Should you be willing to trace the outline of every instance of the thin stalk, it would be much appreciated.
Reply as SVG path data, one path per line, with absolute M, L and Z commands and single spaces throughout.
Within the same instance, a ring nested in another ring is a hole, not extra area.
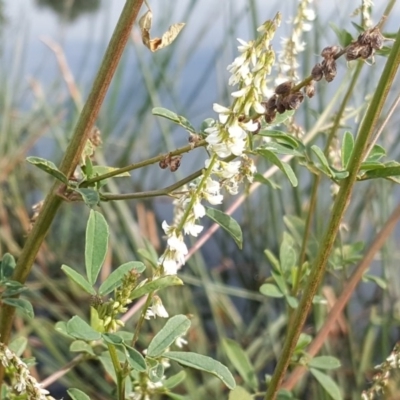
M 349 176 L 343 181 L 332 211 L 331 217 L 326 231 L 321 241 L 320 248 L 315 263 L 314 267 L 308 279 L 304 293 L 294 316 L 292 327 L 289 331 L 285 341 L 283 349 L 265 396 L 265 400 L 274 400 L 287 369 L 298 339 L 312 304 L 312 301 L 322 280 L 325 270 L 325 266 L 331 251 L 343 216 L 349 202 L 352 190 L 357 178 L 357 175 L 368 143 L 374 131 L 391 86 L 396 74 L 400 61 L 400 31 L 399 29 L 391 52 L 375 92 L 360 128 L 352 155 L 349 164 Z
M 60 165 L 60 170 L 68 177 L 73 174 L 77 165 L 87 137 L 95 122 L 114 73 L 130 34 L 134 22 L 144 0 L 127 0 L 111 39 L 99 70 L 88 98 L 77 123 L 73 136 Z M 39 216 L 22 250 L 14 272 L 13 279 L 21 283 L 25 283 L 41 245 L 45 238 L 62 200 L 56 193 L 60 183 L 54 183 L 46 198 Z M 3 304 L 0 319 L 0 334 L 2 342 L 7 343 L 9 342 L 15 308 Z M 4 367 L 0 364 L 0 387 L 3 381 Z
M 321 174 L 315 176 L 313 182 L 309 209 L 307 215 L 301 249 L 299 259 L 299 268 L 295 283 L 293 288 L 292 295 L 295 296 L 298 294 L 299 286 L 302 274 L 302 270 L 304 263 L 306 260 L 306 253 L 307 245 L 311 229 L 311 225 L 317 202 L 318 189 L 321 179 Z M 325 146 L 324 153 L 327 157 L 330 146 L 340 126 L 345 109 L 361 72 L 364 62 L 359 61 L 343 100 L 336 115 Z
M 116 376 L 117 390 L 118 396 L 118 400 L 125 400 L 125 378 L 124 378 L 122 369 L 120 364 L 115 346 L 111 344 L 108 344 L 107 346 L 114 369 Z
M 159 155 L 137 163 L 131 164 L 127 166 L 119 168 L 102 175 L 97 176 L 86 181 L 82 183 L 81 187 L 86 187 L 94 183 L 116 176 L 120 174 L 138 169 L 159 162 L 165 158 L 165 155 Z M 184 153 L 189 152 L 195 148 L 199 147 L 203 147 L 207 144 L 205 140 L 202 140 L 195 144 L 190 144 L 177 149 L 173 151 L 168 153 L 169 156 L 175 156 L 180 155 Z

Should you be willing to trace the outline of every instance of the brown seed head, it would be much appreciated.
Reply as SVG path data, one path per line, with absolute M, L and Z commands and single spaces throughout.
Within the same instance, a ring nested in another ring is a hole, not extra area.
M 288 96 L 287 97 L 287 102 L 288 106 L 287 109 L 292 110 L 298 109 L 298 108 L 303 101 L 304 100 L 304 96 L 302 92 L 299 91 L 291 94 Z
M 279 97 L 277 100 L 276 107 L 277 112 L 281 114 L 285 112 L 286 111 L 286 107 L 285 104 L 284 99 L 283 99 Z
M 276 109 L 277 95 L 275 94 L 269 98 L 265 104 L 265 107 L 267 111 Z
M 315 88 L 314 81 L 312 81 L 307 85 L 305 86 L 304 91 L 307 96 L 307 97 L 312 98 L 315 94 Z
M 180 167 L 181 161 L 182 156 L 178 156 L 171 158 L 170 165 L 169 164 L 170 170 L 171 172 L 175 172 Z
M 319 81 L 322 79 L 323 75 L 323 69 L 321 64 L 319 63 L 317 63 L 313 68 L 311 72 L 311 74 L 313 78 L 315 81 Z
M 361 56 L 360 53 L 361 46 L 357 43 L 352 43 L 347 49 L 345 55 L 346 60 L 349 61 L 355 60 L 359 58 Z
M 325 59 L 322 64 L 324 76 L 327 82 L 331 82 L 335 77 L 337 72 L 336 61 L 333 59 Z
M 289 94 L 293 86 L 293 82 L 289 81 L 287 81 L 279 85 L 275 88 L 275 93 L 278 95 L 284 95 L 282 96 Z
M 273 122 L 276 117 L 276 110 L 269 110 L 271 111 L 266 111 L 268 112 L 264 115 L 265 121 L 268 124 Z
M 321 56 L 325 58 L 331 58 L 335 56 L 339 51 L 340 50 L 339 46 L 328 46 L 323 49 L 321 53 Z

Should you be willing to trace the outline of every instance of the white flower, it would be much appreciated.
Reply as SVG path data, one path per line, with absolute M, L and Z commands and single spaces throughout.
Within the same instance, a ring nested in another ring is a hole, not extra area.
M 170 316 L 169 315 L 162 303 L 162 302 L 159 296 L 154 296 L 153 299 L 153 304 L 146 311 L 145 317 L 144 318 L 149 320 L 152 317 L 156 318 L 154 317 L 158 316 L 162 318 L 167 318 Z
M 185 223 L 183 227 L 185 234 L 189 234 L 195 237 L 197 237 L 199 233 L 203 230 L 203 226 L 195 224 L 193 221 L 191 221 L 188 219 Z
M 167 242 L 169 246 L 170 249 L 178 253 L 185 255 L 189 252 L 188 251 L 186 244 L 185 244 L 182 236 L 177 237 L 175 233 L 168 238 Z
M 205 207 L 202 205 L 200 201 L 196 201 L 193 206 L 193 210 L 194 216 L 196 219 L 201 218 L 205 215 L 206 211 L 205 212 Z
M 175 340 L 175 345 L 180 348 L 184 347 L 183 346 L 188 344 L 188 341 L 182 338 L 184 337 L 180 336 Z
M 205 199 L 211 204 L 214 205 L 221 204 L 223 199 L 223 197 L 220 193 L 220 186 L 219 182 L 215 181 L 210 178 L 208 178 L 205 185 L 203 194 Z

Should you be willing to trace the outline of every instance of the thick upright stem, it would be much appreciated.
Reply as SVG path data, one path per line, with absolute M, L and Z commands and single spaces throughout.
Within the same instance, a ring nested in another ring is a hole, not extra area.
M 400 61 L 400 30 L 399 30 L 394 44 L 377 87 L 359 131 L 348 169 L 350 175 L 343 182 L 334 205 L 328 227 L 321 241 L 320 248 L 312 271 L 310 275 L 303 295 L 295 314 L 292 326 L 287 335 L 282 352 L 265 396 L 265 400 L 274 400 L 284 376 L 307 316 L 311 307 L 312 301 L 315 295 L 324 275 L 326 263 L 331 251 L 343 216 L 349 202 L 351 194 L 368 142 L 374 131 L 383 106 L 397 71 Z
M 142 5 L 143 0 L 127 0 L 111 39 L 87 100 L 78 121 L 72 138 L 59 169 L 68 177 L 73 174 L 78 163 L 88 135 L 94 124 L 115 71 L 129 37 L 134 22 Z M 61 203 L 61 198 L 56 194 L 60 183 L 55 183 L 46 198 L 39 216 L 23 248 L 15 269 L 13 279 L 22 283 L 26 281 L 38 252 L 49 230 L 51 224 Z M 0 333 L 1 341 L 5 343 L 9 342 L 14 312 L 14 308 L 3 304 L 1 311 L 0 322 Z M 4 370 L 0 364 L 0 386 L 3 380 Z

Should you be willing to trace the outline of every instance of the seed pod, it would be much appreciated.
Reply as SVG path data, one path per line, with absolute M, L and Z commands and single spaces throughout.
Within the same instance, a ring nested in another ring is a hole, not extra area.
M 276 109 L 277 95 L 275 94 L 269 98 L 265 104 L 265 107 L 267 111 L 271 110 L 275 110 Z
M 382 48 L 383 46 L 384 38 L 379 29 L 374 29 L 371 34 L 371 39 L 370 43 L 373 49 L 378 50 Z
M 159 161 L 159 165 L 161 169 L 166 169 L 170 164 L 171 160 L 171 156 L 172 155 L 168 154 Z
M 359 35 L 357 39 L 357 43 L 361 45 L 367 45 L 371 44 L 371 30 L 367 30 Z
M 360 57 L 363 59 L 366 59 L 373 55 L 374 49 L 369 45 L 364 45 L 366 46 L 362 46 L 359 50 Z
M 327 82 L 331 82 L 335 77 L 337 72 L 336 62 L 334 59 L 330 59 L 328 60 L 324 60 L 323 64 L 322 62 L 323 68 L 324 76 Z
M 331 58 L 335 56 L 338 52 L 340 48 L 338 47 L 340 46 L 328 46 L 323 49 L 321 53 L 321 56 L 325 58 Z
M 307 97 L 312 98 L 314 96 L 315 92 L 315 88 L 314 81 L 311 81 L 304 89 L 304 91 L 307 96 Z
M 276 110 L 270 110 L 264 115 L 265 121 L 268 124 L 272 122 L 273 122 L 276 117 Z
M 279 97 L 277 100 L 276 107 L 277 112 L 281 114 L 285 112 L 286 111 L 286 107 L 285 107 L 283 99 Z
M 319 63 L 317 63 L 313 68 L 311 72 L 311 74 L 313 78 L 315 81 L 319 81 L 322 79 L 323 75 L 323 69 L 321 64 Z
M 360 53 L 361 46 L 357 43 L 354 43 L 347 48 L 345 55 L 346 60 L 349 61 L 355 60 L 359 58 L 361 56 Z
M 275 93 L 278 95 L 284 95 L 288 94 L 293 86 L 293 82 L 289 81 L 287 81 L 279 85 L 275 88 Z
M 180 167 L 181 161 L 182 156 L 178 156 L 171 158 L 170 163 L 170 171 L 173 172 L 178 171 L 176 170 Z
M 287 100 L 287 105 L 288 105 L 287 109 L 292 110 L 296 110 L 304 100 L 304 96 L 302 92 L 296 92 L 291 94 L 286 98 Z

